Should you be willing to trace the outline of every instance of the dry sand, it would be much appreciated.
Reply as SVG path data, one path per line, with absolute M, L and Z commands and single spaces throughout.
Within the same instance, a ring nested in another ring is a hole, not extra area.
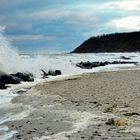
M 27 92 L 16 97 L 11 101 L 14 106 L 9 110 L 13 113 L 19 113 L 23 112 L 24 116 L 28 110 L 28 115 L 21 119 L 4 123 L 3 125 L 7 125 L 11 130 L 15 130 L 18 132 L 9 140 L 18 140 L 16 139 L 29 140 L 35 139 L 42 140 L 40 139 L 47 140 L 104 140 L 140 140 L 140 70 L 122 70 L 124 71 L 98 73 L 86 74 L 78 76 L 68 77 L 62 80 L 57 81 L 47 82 L 41 83 L 33 87 Z M 129 122 L 122 124 L 118 123 L 114 126 L 113 123 L 110 125 L 105 124 L 111 118 L 127 118 Z

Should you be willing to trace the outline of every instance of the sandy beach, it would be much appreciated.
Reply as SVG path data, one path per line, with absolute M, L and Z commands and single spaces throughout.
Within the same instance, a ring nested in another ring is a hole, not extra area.
M 17 114 L 18 120 L 15 120 L 3 123 L 3 126 L 8 126 L 10 131 L 14 131 L 15 133 L 13 137 L 9 139 L 12 140 L 55 140 L 120 140 L 140 140 L 140 70 L 122 70 L 124 71 L 107 72 L 95 73 L 79 75 L 75 76 L 67 77 L 63 79 L 49 82 L 40 83 L 28 90 L 27 92 L 23 93 L 16 97 L 11 101 L 11 107 L 2 111 L 8 111 L 12 114 Z M 125 121 L 123 122 L 111 123 L 108 121 L 113 119 L 121 119 Z

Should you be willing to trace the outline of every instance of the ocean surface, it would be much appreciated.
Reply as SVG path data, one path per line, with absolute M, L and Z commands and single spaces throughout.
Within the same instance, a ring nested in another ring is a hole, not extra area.
M 85 73 L 94 72 L 108 71 L 115 70 L 119 70 L 120 67 L 136 67 L 132 64 L 127 64 L 111 65 L 103 66 L 91 69 L 82 69 L 78 67 L 76 67 L 76 63 L 78 63 L 82 61 L 88 61 L 92 62 L 97 61 L 111 61 L 109 62 L 122 60 L 123 61 L 135 61 L 140 63 L 140 53 L 98 53 L 82 54 L 60 53 L 45 52 L 43 53 L 30 53 L 22 54 L 15 50 L 7 38 L 3 35 L 3 31 L 1 29 L 0 34 L 0 71 L 4 72 L 9 74 L 19 72 L 29 72 L 33 73 L 35 77 L 35 81 L 32 85 L 37 83 L 41 81 L 42 74 L 41 69 L 42 69 L 47 72 L 50 70 L 61 70 L 63 76 L 73 75 Z M 13 118 L 15 119 L 17 118 L 7 114 L 3 114 L 3 108 L 7 107 L 10 103 L 10 100 L 14 97 L 18 95 L 16 94 L 15 93 L 15 89 L 24 87 L 25 85 L 29 85 L 32 83 L 22 83 L 22 84 L 14 86 L 11 87 L 6 90 L 0 90 L 0 124 L 7 121 L 13 120 Z M 8 128 L 0 125 L 0 139 L 7 139 L 12 136 L 15 132 L 8 132 Z M 123 60 L 120 58 L 121 56 L 129 57 L 132 59 L 128 60 Z M 49 78 L 45 80 L 50 80 L 55 78 L 53 77 L 49 77 Z

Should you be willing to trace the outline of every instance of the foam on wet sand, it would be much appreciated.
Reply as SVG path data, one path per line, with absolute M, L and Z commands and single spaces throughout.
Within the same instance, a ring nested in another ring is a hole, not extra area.
M 99 139 L 105 138 L 109 140 L 136 139 L 134 138 L 140 139 L 140 134 L 139 130 L 140 126 L 140 116 L 138 115 L 126 116 L 134 122 L 131 126 L 120 126 L 106 125 L 107 120 L 112 118 L 127 117 L 123 114 L 134 112 L 139 113 L 140 111 L 140 105 L 139 107 L 140 97 L 139 93 L 140 91 L 140 70 L 122 70 L 124 71 L 109 72 L 86 74 L 78 76 L 69 77 L 59 80 L 55 80 L 43 83 L 40 83 L 33 87 L 28 91 L 26 93 L 16 97 L 12 100 L 12 104 L 17 107 L 9 110 L 13 113 L 22 113 L 24 117 L 18 120 L 12 120 L 3 124 L 4 125 L 9 127 L 11 131 L 16 131 L 17 133 L 10 140 L 26 139 L 61 140 L 83 140 Z M 104 112 L 110 107 L 114 107 L 114 106 L 118 109 L 113 109 L 108 112 Z M 19 107 L 16 105 L 20 104 Z

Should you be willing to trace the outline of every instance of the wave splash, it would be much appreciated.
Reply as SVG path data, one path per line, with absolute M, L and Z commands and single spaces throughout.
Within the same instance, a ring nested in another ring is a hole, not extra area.
M 1 26 L 0 27 L 0 71 L 2 71 L 6 73 L 10 73 L 14 72 L 13 73 L 19 70 L 20 70 L 20 68 L 16 66 L 20 64 L 18 63 L 22 63 L 21 62 L 20 56 L 19 56 L 17 51 L 12 48 L 11 49 L 11 45 L 7 38 L 3 35 L 4 30 L 5 28 Z
M 79 74 L 87 72 L 96 72 L 103 71 L 117 67 L 124 66 L 132 66 L 132 64 L 124 65 L 110 65 L 102 67 L 99 67 L 89 70 L 82 69 L 75 66 L 76 63 L 88 61 L 92 62 L 95 61 L 117 61 L 121 60 L 119 56 L 126 55 L 124 56 L 129 57 L 132 59 L 129 61 L 135 61 L 140 62 L 140 53 L 104 53 L 80 54 L 60 53 L 52 53 L 38 54 L 30 55 L 32 54 L 26 55 L 19 55 L 18 51 L 14 49 L 13 48 L 9 40 L 3 35 L 4 29 L 4 27 L 0 26 L 0 71 L 4 72 L 9 74 L 19 72 L 29 72 L 33 73 L 35 77 L 40 78 L 41 76 L 41 69 L 45 70 L 46 72 L 50 70 L 57 70 L 57 69 L 62 71 L 62 74 L 67 75 Z
M 12 47 L 10 40 L 9 40 L 3 35 L 5 28 L 6 27 L 0 26 L 0 72 L 3 72 L 9 74 L 19 72 L 30 72 L 34 74 L 35 76 L 39 76 L 40 74 L 40 70 L 41 68 L 45 68 L 46 66 L 45 62 L 46 62 L 43 57 L 39 57 L 36 59 L 25 59 L 20 55 L 19 54 L 17 50 Z

